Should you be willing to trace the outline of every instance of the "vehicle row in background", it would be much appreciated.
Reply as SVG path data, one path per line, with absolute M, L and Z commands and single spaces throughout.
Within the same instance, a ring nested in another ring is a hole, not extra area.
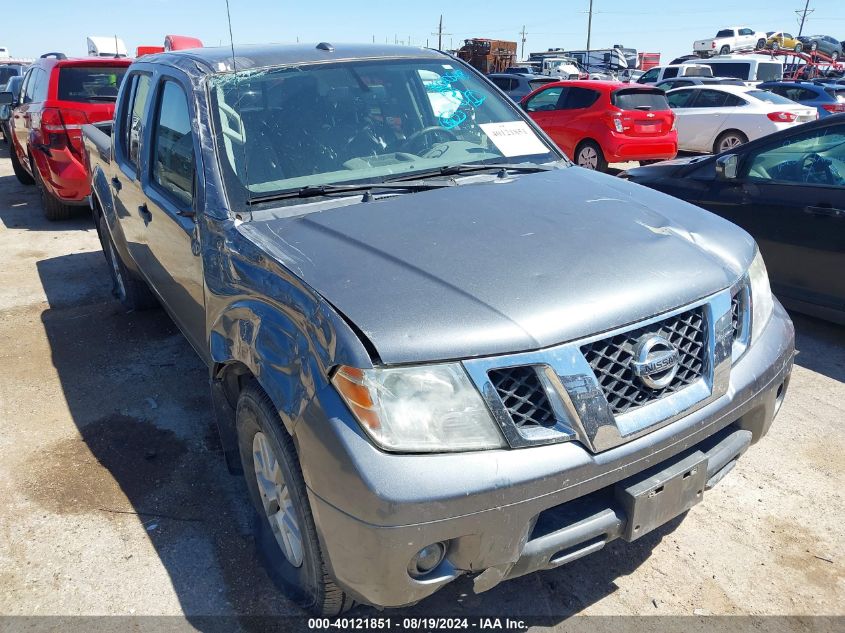
M 684 159 L 633 169 L 620 175 L 629 180 L 658 190 L 707 209 L 741 226 L 755 238 L 765 259 L 774 292 L 787 307 L 845 324 L 845 213 L 845 114 L 837 114 L 818 121 L 779 132 L 715 156 Z

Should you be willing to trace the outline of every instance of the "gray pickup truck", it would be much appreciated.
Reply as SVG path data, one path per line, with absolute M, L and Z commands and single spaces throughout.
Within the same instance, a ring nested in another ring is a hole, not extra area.
M 792 368 L 794 336 L 790 319 L 771 294 L 764 264 L 750 235 L 708 212 L 646 188 L 572 166 L 546 136 L 488 80 L 451 56 L 422 48 L 321 45 L 197 50 L 152 55 L 131 65 L 120 90 L 113 129 L 86 126 L 84 133 L 93 181 L 92 208 L 117 295 L 131 310 L 162 304 L 208 366 L 214 411 L 229 468 L 244 473 L 256 516 L 256 540 L 270 572 L 285 592 L 314 613 L 337 614 L 357 602 L 393 607 L 415 603 L 466 573 L 481 592 L 504 580 L 565 564 L 620 538 L 632 541 L 691 508 L 768 429 L 783 400 Z

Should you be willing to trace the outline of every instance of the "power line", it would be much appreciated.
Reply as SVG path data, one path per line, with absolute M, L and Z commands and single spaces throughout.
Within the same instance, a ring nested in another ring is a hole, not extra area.
M 450 33 L 443 33 L 443 16 L 441 13 L 437 32 L 430 34 L 438 36 L 438 50 L 442 50 L 442 39 L 444 35 L 453 35 Z
M 809 9 L 809 0 L 806 0 L 804 9 L 795 11 L 795 12 L 800 18 L 800 23 L 798 35 L 800 37 L 802 34 L 803 28 L 808 15 L 813 13 L 815 9 Z
M 521 59 L 525 59 L 525 53 L 524 48 L 525 50 L 526 36 L 526 29 L 525 25 L 523 25 L 521 33 L 520 32 L 521 38 Z

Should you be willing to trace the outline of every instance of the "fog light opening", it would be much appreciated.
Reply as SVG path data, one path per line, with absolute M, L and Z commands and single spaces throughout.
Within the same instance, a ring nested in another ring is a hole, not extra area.
M 445 559 L 446 545 L 442 542 L 438 542 L 423 548 L 412 557 L 408 567 L 408 572 L 411 577 L 415 578 L 419 578 L 427 574 L 436 568 Z

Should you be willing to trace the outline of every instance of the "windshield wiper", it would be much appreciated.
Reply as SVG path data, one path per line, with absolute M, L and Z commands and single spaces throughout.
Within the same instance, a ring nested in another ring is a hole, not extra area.
M 520 172 L 525 173 L 549 171 L 555 169 L 554 166 L 535 164 L 515 164 L 493 163 L 488 164 L 476 163 L 470 163 L 442 167 L 435 170 L 414 173 L 408 177 L 414 179 L 443 176 L 449 176 L 486 171 L 496 171 L 505 173 L 510 172 Z M 405 182 L 402 176 L 385 180 L 392 183 Z
M 279 200 L 297 198 L 307 198 L 325 196 L 337 193 L 369 192 L 375 190 L 421 191 L 453 186 L 457 183 L 451 180 L 437 181 L 427 181 L 410 180 L 399 182 L 366 182 L 350 184 L 339 184 L 311 185 L 288 191 L 251 198 L 246 202 L 250 205 Z

